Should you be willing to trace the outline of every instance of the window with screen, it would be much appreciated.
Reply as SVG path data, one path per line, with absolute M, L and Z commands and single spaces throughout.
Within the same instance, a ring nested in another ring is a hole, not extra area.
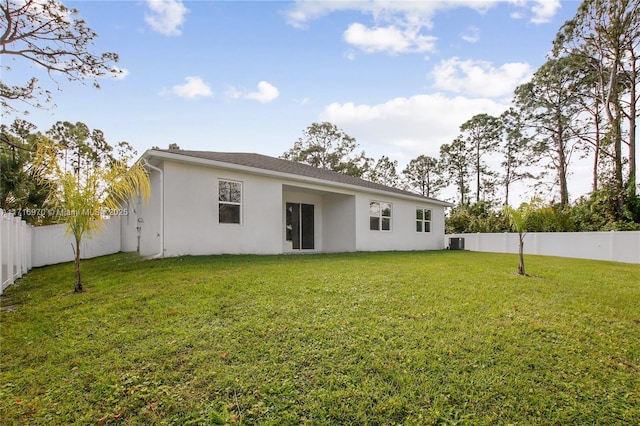
M 241 224 L 242 193 L 242 183 L 240 182 L 227 180 L 218 180 L 218 215 L 219 223 L 234 224 Z

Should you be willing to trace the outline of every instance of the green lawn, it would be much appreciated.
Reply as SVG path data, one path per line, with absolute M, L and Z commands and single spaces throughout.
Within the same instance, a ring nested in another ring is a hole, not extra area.
M 517 255 L 444 251 L 287 256 L 234 256 L 188 257 L 144 262 L 132 254 L 117 254 L 83 262 L 86 293 L 73 294 L 73 264 L 37 268 L 4 293 L 0 318 L 0 422 L 4 425 L 212 424 L 283 425 L 555 424 L 640 424 L 640 265 L 526 256 L 528 277 L 517 276 Z

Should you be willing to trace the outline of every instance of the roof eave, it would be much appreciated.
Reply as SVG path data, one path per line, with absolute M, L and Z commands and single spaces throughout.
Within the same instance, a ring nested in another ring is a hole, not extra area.
M 453 207 L 451 203 L 418 195 L 403 194 L 399 193 L 371 188 L 345 183 L 301 175 L 242 165 L 175 153 L 155 150 L 152 149 L 147 151 L 140 157 L 148 161 L 152 158 L 157 158 L 163 160 L 169 160 L 182 163 L 199 165 L 209 167 L 214 167 L 226 170 L 235 171 L 239 171 L 255 175 L 281 178 L 301 183 L 314 184 L 328 187 L 346 189 L 353 191 L 365 192 L 388 196 L 438 205 L 445 207 Z

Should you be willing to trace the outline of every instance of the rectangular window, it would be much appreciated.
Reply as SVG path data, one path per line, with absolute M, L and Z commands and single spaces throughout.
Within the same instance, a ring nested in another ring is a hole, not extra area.
M 416 208 L 416 232 L 431 232 L 431 215 L 432 213 L 430 209 L 422 208 Z
M 391 225 L 392 207 L 391 203 L 374 201 L 370 201 L 370 230 L 379 231 L 391 231 Z
M 236 224 L 241 224 L 241 219 L 242 191 L 242 186 L 241 182 L 222 180 L 218 180 L 218 205 L 219 223 Z

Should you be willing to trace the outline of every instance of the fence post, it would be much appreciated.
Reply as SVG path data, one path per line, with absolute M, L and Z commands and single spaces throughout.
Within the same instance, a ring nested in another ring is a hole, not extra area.
M 9 217 L 8 220 L 8 248 L 7 258 L 8 262 L 8 274 L 9 278 L 8 285 L 12 285 L 14 282 L 14 252 L 13 248 L 15 244 L 15 234 L 13 228 L 13 221 L 11 217 Z
M 27 231 L 28 237 L 26 241 L 27 241 L 27 249 L 25 253 L 26 257 L 26 270 L 28 271 L 32 269 L 32 247 L 33 229 L 31 225 L 27 225 Z
M 27 263 L 27 250 L 29 245 L 28 242 L 28 225 L 26 221 L 21 221 L 22 241 L 22 250 L 21 254 L 22 258 L 21 262 L 22 270 L 22 276 L 28 272 Z
M 31 250 L 32 244 L 31 240 L 32 236 L 31 227 L 28 223 L 12 213 L 8 213 L 0 209 L 0 295 L 3 294 L 5 288 L 13 284 L 31 269 Z
M 24 248 L 23 233 L 22 224 L 21 218 L 15 216 L 14 219 L 15 228 L 16 236 L 16 243 L 15 247 L 17 251 L 16 255 L 15 264 L 15 278 L 17 279 L 22 277 L 22 263 L 23 257 L 22 253 Z
M 24 220 L 19 222 L 20 230 L 20 239 L 21 243 L 20 252 L 20 276 L 24 275 L 26 272 L 25 268 L 26 262 L 25 251 L 26 253 L 26 229 Z
M 613 261 L 614 259 L 614 252 L 615 240 L 616 236 L 614 230 L 611 230 L 609 236 L 609 255 L 608 260 Z

